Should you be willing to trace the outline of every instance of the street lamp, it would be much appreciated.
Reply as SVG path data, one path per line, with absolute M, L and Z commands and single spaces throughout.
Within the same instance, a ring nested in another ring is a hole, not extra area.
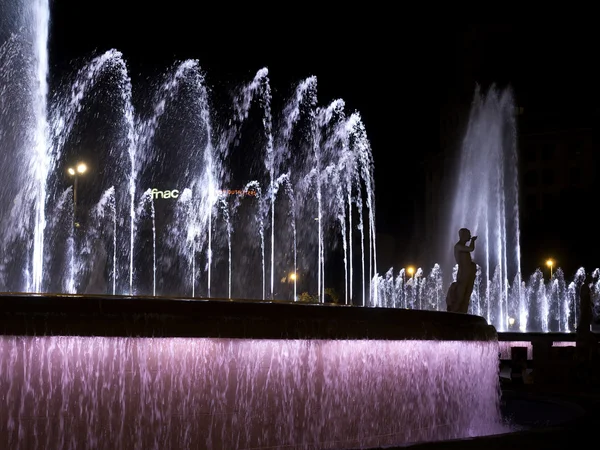
M 79 176 L 84 174 L 87 170 L 87 166 L 84 162 L 80 162 L 74 167 L 69 167 L 67 170 L 68 174 L 74 178 L 73 193 L 73 217 L 74 227 L 77 228 L 80 226 L 77 220 L 77 196 L 78 180 Z
M 552 280 L 553 271 L 553 267 L 555 262 L 551 259 L 549 259 L 546 261 L 546 265 L 550 268 L 550 277 Z
M 415 271 L 414 267 L 410 266 L 406 270 L 408 274 L 412 277 L 414 275 Z

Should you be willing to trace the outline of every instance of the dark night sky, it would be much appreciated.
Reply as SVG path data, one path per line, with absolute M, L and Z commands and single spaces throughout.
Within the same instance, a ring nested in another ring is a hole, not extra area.
M 275 95 L 286 95 L 294 83 L 310 75 L 318 76 L 320 101 L 323 105 L 336 98 L 344 98 L 349 111 L 360 110 L 367 128 L 375 156 L 378 230 L 410 239 L 415 221 L 411 209 L 403 207 L 406 199 L 421 195 L 423 178 L 419 162 L 425 153 L 439 147 L 436 101 L 441 105 L 453 95 L 469 102 L 476 81 L 486 85 L 494 81 L 501 85 L 512 84 L 518 103 L 527 107 L 560 109 L 574 104 L 584 117 L 593 115 L 592 97 L 595 92 L 591 30 L 585 32 L 584 27 L 504 25 L 461 25 L 427 28 L 401 22 L 391 11 L 339 10 L 325 17 L 313 10 L 303 13 L 302 8 L 290 6 L 280 11 L 255 8 L 251 13 L 226 6 L 198 10 L 194 2 L 170 1 L 170 9 L 144 6 L 152 3 L 124 2 L 80 2 L 62 0 L 55 2 L 52 12 L 51 63 L 56 75 L 69 68 L 69 61 L 112 48 L 120 49 L 127 59 L 135 84 L 136 76 L 167 69 L 175 61 L 190 58 L 198 59 L 211 85 L 248 81 L 260 67 L 268 66 Z
M 576 25 L 559 26 L 555 24 L 541 25 L 491 25 L 467 25 L 454 28 L 446 44 L 445 53 L 446 58 L 442 62 L 449 70 L 441 91 L 450 92 L 466 80 L 468 84 L 474 80 L 485 85 L 494 82 L 500 85 L 512 85 L 518 104 L 541 109 L 549 108 L 558 110 L 577 105 L 577 109 L 585 109 L 589 114 L 594 106 L 591 100 L 592 92 L 595 88 L 591 81 L 595 78 L 593 42 L 595 38 L 590 28 Z
M 366 125 L 375 156 L 379 227 L 385 231 L 410 233 L 412 218 L 400 213 L 401 197 L 412 195 L 410 189 L 415 183 L 412 166 L 420 149 L 437 145 L 436 111 L 428 106 L 435 98 L 432 89 L 436 84 L 432 71 L 437 44 L 419 42 L 422 38 L 409 32 L 392 28 L 392 20 L 387 18 L 385 26 L 373 28 L 364 11 L 353 13 L 340 11 L 340 15 L 318 18 L 313 10 L 303 14 L 300 7 L 278 14 L 272 11 L 237 12 L 196 11 L 191 2 L 171 2 L 173 9 L 155 10 L 146 7 L 124 12 L 124 6 L 109 5 L 105 2 L 96 6 L 65 0 L 55 3 L 52 13 L 51 60 L 56 74 L 69 68 L 69 61 L 114 48 L 121 50 L 127 60 L 135 83 L 135 76 L 169 68 L 175 60 L 197 58 L 205 71 L 210 85 L 217 85 L 234 80 L 247 83 L 261 67 L 268 66 L 275 95 L 288 95 L 293 84 L 312 74 L 318 77 L 320 103 L 325 104 L 336 98 L 344 98 L 348 111 L 359 110 Z M 418 83 L 416 91 L 412 85 Z

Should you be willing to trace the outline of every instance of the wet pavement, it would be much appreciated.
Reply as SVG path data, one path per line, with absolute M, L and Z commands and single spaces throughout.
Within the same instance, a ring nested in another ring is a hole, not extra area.
M 386 447 L 387 449 L 398 448 L 413 450 L 474 450 L 478 449 L 491 450 L 509 449 L 518 450 L 522 449 L 533 450 L 542 449 L 546 450 L 563 449 L 580 445 L 596 448 L 600 445 L 600 388 L 581 391 L 560 386 L 546 387 L 523 386 L 519 388 L 503 391 L 502 413 L 514 427 L 524 429 L 506 434 L 439 442 L 424 443 L 398 447 Z

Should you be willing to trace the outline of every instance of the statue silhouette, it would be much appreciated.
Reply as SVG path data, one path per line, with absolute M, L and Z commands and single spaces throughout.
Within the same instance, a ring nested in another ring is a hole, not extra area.
M 470 230 L 462 227 L 459 231 L 459 240 L 454 246 L 454 254 L 455 260 L 458 265 L 457 280 L 451 284 L 446 297 L 447 311 L 452 312 L 467 313 L 469 305 L 471 294 L 473 290 L 476 274 L 476 264 L 472 261 L 470 253 L 474 251 L 476 236 L 471 236 Z M 470 241 L 470 244 L 466 244 Z

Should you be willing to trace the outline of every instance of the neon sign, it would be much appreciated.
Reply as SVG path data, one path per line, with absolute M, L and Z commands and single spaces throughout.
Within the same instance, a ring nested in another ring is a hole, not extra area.
M 230 195 L 251 196 L 257 196 L 257 191 L 255 190 L 245 190 L 233 189 L 235 190 L 229 189 L 224 189 L 220 191 L 222 195 Z
M 178 198 L 179 194 L 179 190 L 175 189 L 162 191 L 155 188 L 154 187 L 151 191 L 152 199 L 165 199 Z
M 177 199 L 181 193 L 178 189 L 168 190 L 158 190 L 156 187 L 151 190 L 151 195 L 152 199 Z M 252 189 L 248 190 L 230 189 L 222 189 L 218 191 L 223 196 L 229 195 L 248 196 L 255 197 L 259 194 L 257 191 Z

